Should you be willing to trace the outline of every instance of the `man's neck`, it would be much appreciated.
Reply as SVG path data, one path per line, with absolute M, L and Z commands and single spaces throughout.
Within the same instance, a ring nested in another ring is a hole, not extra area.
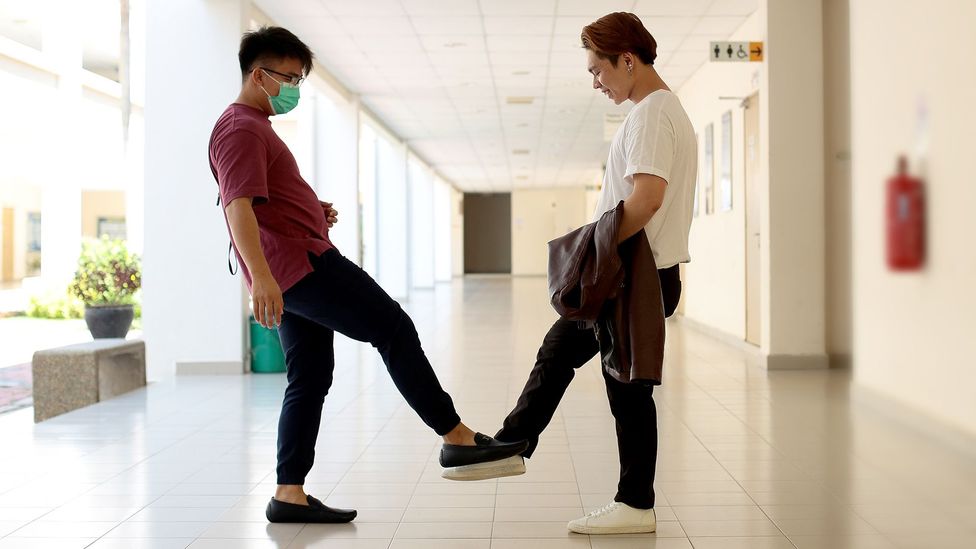
M 635 105 L 654 92 L 661 90 L 666 90 L 670 91 L 670 88 L 651 67 L 635 85 L 629 98 Z
M 266 113 L 266 111 L 260 99 L 250 96 L 246 93 L 243 89 L 235 101 L 235 103 L 246 105 Z

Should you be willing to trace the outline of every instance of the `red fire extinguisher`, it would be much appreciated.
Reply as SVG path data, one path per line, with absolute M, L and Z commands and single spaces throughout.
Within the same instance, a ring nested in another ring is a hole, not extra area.
M 909 271 L 918 270 L 923 266 L 925 250 L 925 227 L 923 183 L 921 179 L 909 175 L 906 157 L 902 156 L 898 160 L 898 172 L 887 183 L 887 260 L 889 268 L 894 271 Z

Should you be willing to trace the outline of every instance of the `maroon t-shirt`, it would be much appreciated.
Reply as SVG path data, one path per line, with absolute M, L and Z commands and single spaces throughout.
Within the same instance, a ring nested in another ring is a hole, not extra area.
M 283 293 L 313 270 L 308 258 L 308 252 L 319 255 L 334 247 L 329 238 L 325 212 L 314 191 L 301 176 L 295 158 L 273 129 L 268 115 L 259 109 L 236 103 L 230 105 L 218 120 L 212 133 L 209 150 L 210 164 L 218 183 L 221 202 L 224 208 L 234 200 L 243 197 L 253 198 L 253 209 L 259 226 L 261 246 L 275 280 Z M 251 276 L 235 245 L 235 250 L 250 291 L 252 282 Z

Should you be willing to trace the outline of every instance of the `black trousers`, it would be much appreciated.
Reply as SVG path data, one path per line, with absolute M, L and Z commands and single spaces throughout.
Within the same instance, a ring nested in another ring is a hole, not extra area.
M 538 352 L 536 362 L 515 407 L 505 420 L 496 438 L 505 441 L 530 440 L 530 446 L 524 457 L 531 457 L 538 443 L 538 438 L 550 422 L 561 399 L 575 375 L 575 370 L 597 355 L 599 347 L 592 329 L 581 328 L 578 322 L 558 319 L 546 335 Z M 622 383 L 604 372 L 604 378 L 611 411 L 615 419 L 620 465 L 620 477 L 615 500 L 640 509 L 654 508 L 655 496 L 653 488 L 657 453 L 657 417 L 653 394 L 653 386 L 639 383 Z M 658 270 L 666 316 L 672 315 L 679 301 L 681 289 L 679 266 Z
M 421 419 L 439 435 L 445 435 L 461 422 L 451 398 L 442 388 L 423 350 L 415 327 L 408 315 L 368 274 L 335 250 L 330 250 L 318 257 L 309 256 L 315 270 L 284 293 L 284 309 L 279 332 L 285 356 L 288 383 L 279 420 L 278 434 L 277 483 L 301 485 L 312 466 L 324 399 L 332 383 L 335 362 L 333 344 L 335 331 L 356 340 L 369 343 L 379 351 L 397 388 Z

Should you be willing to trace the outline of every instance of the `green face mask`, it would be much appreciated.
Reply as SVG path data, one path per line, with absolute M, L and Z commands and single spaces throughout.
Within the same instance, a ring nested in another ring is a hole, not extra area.
M 280 82 L 262 69 L 267 76 L 279 84 L 279 92 L 277 96 L 271 96 L 262 85 L 262 88 L 268 96 L 270 104 L 275 114 L 284 114 L 294 109 L 298 104 L 300 97 L 300 92 L 298 87 L 288 83 Z

